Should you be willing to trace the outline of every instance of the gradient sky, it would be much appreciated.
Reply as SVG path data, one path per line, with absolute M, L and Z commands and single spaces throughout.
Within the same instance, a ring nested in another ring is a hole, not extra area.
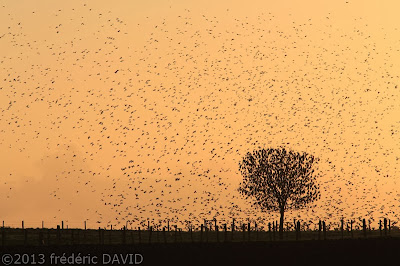
M 277 147 L 283 145 L 297 151 L 306 151 L 321 159 L 317 169 L 322 198 L 309 209 L 287 213 L 287 222 L 296 217 L 305 221 L 323 219 L 338 223 L 341 216 L 349 219 L 369 218 L 375 221 L 385 216 L 397 222 L 400 209 L 398 184 L 400 149 L 399 135 L 400 119 L 399 71 L 400 67 L 400 20 L 396 11 L 400 9 L 398 1 L 251 1 L 207 1 L 0 1 L 0 218 L 8 225 L 19 226 L 22 219 L 27 226 L 40 226 L 42 220 L 51 227 L 63 220 L 71 227 L 82 227 L 85 219 L 91 227 L 131 224 L 134 228 L 149 218 L 154 224 L 168 220 L 181 225 L 186 220 L 197 222 L 215 217 L 221 221 L 233 218 L 270 221 L 278 217 L 276 213 L 263 213 L 254 209 L 236 190 L 241 179 L 237 164 L 247 152 L 259 147 Z

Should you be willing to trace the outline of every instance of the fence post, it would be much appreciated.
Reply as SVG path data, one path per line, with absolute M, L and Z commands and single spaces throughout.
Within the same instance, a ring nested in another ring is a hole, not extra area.
M 379 225 L 380 237 L 382 237 L 382 224 L 380 219 L 379 221 Z
M 125 225 L 123 228 L 123 245 L 126 245 L 126 229 L 127 229 Z
M 256 237 L 256 241 L 258 241 L 258 229 L 256 221 L 255 223 L 255 227 Z
M 391 228 L 391 225 L 390 220 L 389 218 L 388 225 L 388 231 L 390 237 Z
M 366 222 L 364 218 L 363 220 L 363 232 L 365 239 L 367 237 Z
M 235 224 L 235 220 L 236 219 L 232 218 L 232 238 L 231 236 L 232 242 L 234 240 L 234 236 Z
M 219 243 L 219 226 L 217 225 L 215 225 L 216 237 L 217 242 Z
M 325 221 L 321 222 L 323 223 L 323 230 L 324 240 L 326 240 L 326 225 Z
M 351 219 L 350 223 L 351 237 L 352 239 L 353 237 L 353 220 Z
M 167 222 L 167 229 L 169 233 L 170 231 L 169 219 Z
M 150 229 L 149 234 L 149 243 L 151 243 L 151 240 L 153 228 L 151 225 L 149 228 Z
M 251 241 L 251 229 L 250 222 L 248 222 L 248 227 L 247 225 L 248 229 L 248 241 Z
M 177 243 L 177 225 L 175 225 L 175 243 Z
M 22 219 L 22 229 L 24 229 L 24 221 Z
M 86 221 L 84 221 L 84 230 L 86 230 Z
M 319 221 L 319 225 L 318 234 L 318 240 L 322 239 L 321 238 L 322 223 L 320 219 Z
M 203 240 L 203 232 L 204 226 L 205 225 L 201 224 L 200 240 L 201 243 Z
M 227 225 L 225 222 L 224 227 L 224 242 L 227 242 Z
M 209 227 L 208 229 L 207 225 L 204 226 L 205 235 L 206 243 L 208 243 L 208 235 Z
M 344 229 L 344 221 L 342 217 L 341 222 L 341 237 L 343 240 L 344 236 L 344 231 L 343 233 Z
M 275 226 L 275 221 L 273 221 L 272 224 L 272 233 L 273 241 L 275 241 L 275 229 L 276 231 Z
M 245 225 L 243 222 L 242 226 L 243 238 L 243 240 L 241 241 L 245 242 Z
M 387 218 L 384 218 L 384 235 L 387 236 Z
M 64 227 L 64 221 L 62 221 L 62 225 L 61 228 L 63 231 Z
M 166 231 L 164 226 L 163 228 L 163 235 L 165 245 L 167 242 L 166 235 Z
M 56 231 L 57 239 L 57 244 L 60 244 L 61 238 L 60 225 L 57 225 L 57 233 Z
M 270 221 L 268 224 L 268 228 L 270 241 L 272 240 L 271 224 Z
M 298 219 L 297 224 L 297 229 L 298 235 L 298 239 L 301 240 L 301 231 L 300 222 Z

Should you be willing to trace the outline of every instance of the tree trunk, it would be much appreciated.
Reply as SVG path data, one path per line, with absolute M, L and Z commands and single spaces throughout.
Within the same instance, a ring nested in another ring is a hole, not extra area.
M 279 239 L 282 240 L 283 240 L 283 233 L 284 217 L 284 208 L 281 208 L 280 213 L 280 218 L 279 233 Z

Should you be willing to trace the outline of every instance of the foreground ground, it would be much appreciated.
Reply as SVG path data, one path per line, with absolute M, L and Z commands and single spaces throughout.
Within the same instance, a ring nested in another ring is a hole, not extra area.
M 6 246 L 0 249 L 1 265 L 136 265 L 156 265 L 294 265 L 400 265 L 398 254 L 400 247 L 400 238 L 371 238 L 363 239 L 326 240 L 258 242 L 198 243 L 172 243 L 164 244 L 160 243 L 133 245 L 79 245 L 29 246 Z

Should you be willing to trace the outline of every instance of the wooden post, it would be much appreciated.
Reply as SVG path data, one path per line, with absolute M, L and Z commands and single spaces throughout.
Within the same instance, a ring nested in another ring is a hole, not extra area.
M 251 230 L 250 221 L 247 225 L 248 231 L 248 241 L 252 240 L 251 239 Z
M 112 232 L 113 228 L 112 225 L 111 223 L 110 229 Z
M 164 242 L 166 245 L 167 241 L 165 227 L 163 227 L 163 234 Z
M 271 224 L 269 221 L 268 226 L 268 231 L 270 242 L 272 239 Z
M 207 244 L 208 242 L 208 233 L 209 229 L 208 229 L 207 225 L 204 226 L 205 232 L 205 236 Z
M 384 235 L 387 236 L 387 218 L 384 218 Z
M 127 229 L 125 225 L 123 228 L 123 240 L 122 238 L 123 242 L 122 240 L 124 246 L 125 244 L 126 246 L 126 229 Z
M 151 225 L 149 228 L 149 243 L 151 243 L 151 240 L 153 228 Z
M 141 230 L 139 226 L 138 228 L 138 232 L 139 240 L 139 244 L 141 244 Z
M 379 221 L 379 227 L 380 235 L 382 238 L 382 223 L 380 219 Z
M 299 241 L 301 238 L 301 232 L 300 234 L 301 230 L 300 225 L 300 221 L 297 221 L 297 225 L 298 237 Z
M 366 222 L 364 218 L 363 220 L 363 232 L 365 239 L 367 237 Z
M 323 221 L 319 220 L 319 225 L 318 236 L 318 240 L 321 240 L 321 236 L 322 226 L 322 222 Z
M 86 221 L 84 221 L 84 230 L 86 230 Z
M 391 223 L 389 218 L 388 225 L 388 232 L 390 236 L 391 228 Z
M 232 242 L 234 240 L 234 236 L 235 224 L 235 220 L 233 217 L 232 222 L 232 238 L 231 236 Z
M 22 229 L 24 229 L 24 221 L 22 219 Z
M 169 219 L 167 222 L 167 229 L 169 233 L 170 231 Z
M 205 225 L 201 224 L 200 240 L 201 243 L 203 240 L 203 232 L 204 226 Z
M 57 233 L 56 231 L 57 237 L 57 244 L 60 244 L 61 238 L 60 225 L 57 225 Z
M 273 221 L 272 224 L 272 233 L 273 241 L 275 241 L 275 230 L 276 232 L 275 225 L 275 221 Z
M 224 242 L 227 242 L 227 225 L 225 222 L 224 227 Z
M 177 225 L 175 225 L 175 240 L 174 238 L 176 244 L 177 242 Z
M 148 219 L 148 225 L 147 230 L 150 230 L 150 223 Z
M 219 229 L 218 225 L 215 225 L 216 239 L 218 243 L 219 241 Z
M 242 227 L 243 237 L 242 242 L 245 242 L 245 225 L 243 222 Z
M 351 218 L 350 224 L 351 238 L 353 238 L 353 221 Z
M 62 221 L 62 225 L 61 228 L 63 231 L 64 227 L 64 221 Z
M 325 221 L 322 222 L 323 226 L 323 230 L 324 240 L 326 240 L 326 225 Z
M 341 237 L 343 240 L 344 236 L 344 231 L 343 233 L 344 229 L 344 221 L 342 217 L 341 222 Z

